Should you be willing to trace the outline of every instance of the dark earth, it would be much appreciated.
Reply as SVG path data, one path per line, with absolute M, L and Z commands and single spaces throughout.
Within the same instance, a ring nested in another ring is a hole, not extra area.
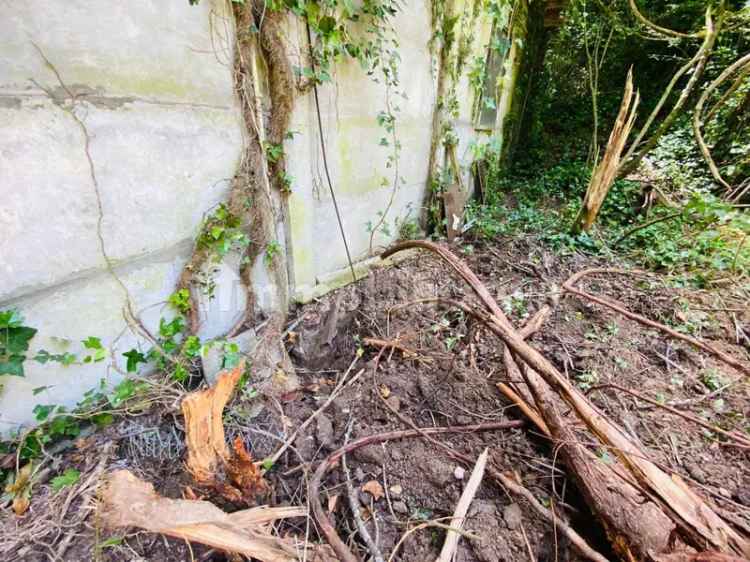
M 392 267 L 375 270 L 366 278 L 294 311 L 287 342 L 301 382 L 299 391 L 272 400 L 253 393 L 251 380 L 226 411 L 225 422 L 229 436 L 241 435 L 256 460 L 272 454 L 289 434 L 320 407 L 354 360 L 350 375 L 364 370 L 303 433 L 267 475 L 272 491 L 267 500 L 272 505 L 305 505 L 309 469 L 345 442 L 348 423 L 354 424 L 351 439 L 406 427 L 383 402 L 421 427 L 474 424 L 522 418 L 519 410 L 500 394 L 495 384 L 506 379 L 500 341 L 474 320 L 444 306 L 413 301 L 438 296 L 474 302 L 474 295 L 436 257 L 421 251 Z M 634 390 L 727 429 L 750 432 L 750 387 L 741 374 L 701 352 L 596 305 L 565 295 L 542 330 L 529 341 L 647 449 L 657 463 L 687 480 L 737 526 L 750 527 L 750 465 L 747 451 L 732 446 L 705 429 L 607 385 L 613 383 Z M 108 470 L 126 467 L 150 482 L 165 496 L 179 498 L 190 483 L 182 461 L 184 450 L 179 409 L 173 403 L 127 419 L 76 443 L 59 465 L 59 471 L 75 466 L 89 485 L 53 492 L 47 484 L 35 487 L 29 512 L 18 519 L 5 507 L 0 556 L 4 560 L 200 561 L 242 560 L 207 548 L 137 530 L 125 535 L 102 528 L 94 510 L 98 478 Z M 369 529 L 387 560 L 403 533 L 425 521 L 447 521 L 473 468 L 460 465 L 423 437 L 361 447 L 346 459 Z M 750 355 L 750 314 L 743 290 L 729 282 L 704 290 L 676 286 L 659 277 L 599 275 L 581 282 L 590 293 L 612 297 L 636 312 L 703 339 L 745 362 Z M 530 426 L 507 430 L 436 437 L 448 446 L 475 459 L 487 446 L 492 465 L 521 483 L 607 557 L 611 555 L 599 523 L 586 508 L 546 439 Z M 558 255 L 529 238 L 509 241 L 459 243 L 452 247 L 485 283 L 516 326 L 521 326 L 574 271 L 613 264 L 580 254 Z M 472 504 L 455 560 L 464 562 L 580 560 L 574 549 L 521 499 L 512 496 L 486 476 Z M 330 509 L 339 534 L 363 560 L 368 560 L 348 505 L 344 474 L 339 466 L 329 473 L 321 491 L 322 505 Z M 409 534 L 392 560 L 420 562 L 436 559 L 445 537 L 445 529 L 429 525 Z M 321 540 L 314 526 L 294 519 L 278 527 L 278 532 Z M 416 354 L 380 349 L 364 342 L 369 337 L 397 342 Z M 607 463 L 607 451 L 597 453 Z M 223 509 L 233 509 L 213 498 Z

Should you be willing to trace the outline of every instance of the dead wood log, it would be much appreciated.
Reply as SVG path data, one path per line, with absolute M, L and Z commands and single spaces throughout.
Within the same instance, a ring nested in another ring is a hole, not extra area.
M 649 552 L 661 552 L 667 548 L 675 526 L 656 503 L 637 486 L 615 455 L 610 455 L 606 448 L 602 450 L 607 461 L 596 456 L 585 444 L 592 440 L 574 427 L 575 419 L 567 419 L 563 414 L 563 403 L 541 376 L 511 356 L 506 365 L 519 377 L 523 377 L 532 397 L 524 399 L 517 395 L 514 401 L 521 407 L 522 411 L 533 413 L 529 417 L 552 441 L 568 471 L 589 506 L 601 522 L 615 551 L 623 561 L 647 559 Z M 491 317 L 460 302 L 444 299 L 443 302 L 458 308 L 483 320 L 493 332 Z
M 409 241 L 395 245 L 383 254 L 384 258 L 402 250 L 416 247 L 428 249 L 442 257 L 472 288 L 493 315 L 483 319 L 489 328 L 509 347 L 516 361 L 528 365 L 527 382 L 532 383 L 534 378 L 528 374 L 533 371 L 566 403 L 589 430 L 589 438 L 598 442 L 602 448 L 619 460 L 634 484 L 633 490 L 653 501 L 654 511 L 673 520 L 681 538 L 688 545 L 703 549 L 708 545 L 719 552 L 749 556 L 750 542 L 716 513 L 714 509 L 692 491 L 674 475 L 670 476 L 650 460 L 645 452 L 627 436 L 621 428 L 600 411 L 543 356 L 534 348 L 525 342 L 523 338 L 512 326 L 486 288 L 466 264 L 445 248 L 429 241 Z M 550 406 L 551 415 L 543 411 L 544 387 L 539 384 L 535 397 L 538 406 L 553 433 L 566 431 L 566 424 L 556 428 L 554 402 Z M 613 506 L 590 504 L 595 513 L 621 513 L 626 516 L 630 505 L 615 502 Z M 652 558 L 661 552 L 650 552 L 651 544 L 634 542 L 625 546 L 624 552 L 639 551 Z M 609 474 L 600 468 L 606 463 L 588 464 L 583 465 L 595 472 L 587 477 Z M 619 498 L 617 494 L 612 498 L 612 491 L 603 490 L 604 496 L 589 495 L 585 498 L 593 503 L 599 497 L 610 498 L 616 502 Z M 630 527 L 617 530 L 638 541 Z M 568 447 L 573 451 L 583 447 Z
M 229 514 L 207 501 L 171 499 L 158 496 L 151 484 L 141 480 L 127 470 L 118 470 L 108 475 L 101 496 L 101 514 L 103 523 L 110 528 L 135 527 L 189 541 L 202 543 L 227 552 L 235 552 L 263 562 L 292 562 L 302 559 L 301 553 L 308 547 L 288 539 L 282 539 L 271 534 L 270 524 L 280 519 L 307 516 L 307 510 L 303 507 L 281 507 L 277 508 L 257 507 Z
M 227 500 L 237 504 L 252 505 L 256 503 L 257 497 L 264 494 L 268 487 L 260 471 L 247 451 L 241 438 L 235 439 L 233 452 L 226 444 L 223 420 L 223 411 L 244 371 L 244 361 L 232 370 L 220 373 L 214 387 L 188 394 L 183 400 L 181 405 L 185 421 L 188 470 L 197 484 L 215 490 Z
M 576 283 L 586 276 L 599 273 L 607 273 L 625 275 L 631 275 L 635 272 L 614 268 L 589 268 L 576 273 L 563 283 L 562 287 L 564 291 L 606 307 L 628 318 L 644 325 L 658 330 L 673 338 L 683 341 L 694 347 L 712 355 L 718 359 L 745 374 L 750 376 L 750 365 L 734 358 L 713 346 L 701 340 L 679 332 L 660 323 L 649 319 L 639 314 L 630 311 L 621 304 L 608 298 L 593 295 L 576 287 Z

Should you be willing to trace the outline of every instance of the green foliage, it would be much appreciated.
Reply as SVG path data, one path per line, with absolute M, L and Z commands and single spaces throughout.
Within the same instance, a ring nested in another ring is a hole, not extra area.
M 192 306 L 189 290 L 184 288 L 173 293 L 168 300 L 169 304 L 178 312 L 182 314 L 187 314 L 191 310 Z
M 281 246 L 279 242 L 274 240 L 267 243 L 264 255 L 264 260 L 267 267 L 271 267 L 275 258 L 281 254 Z
M 0 375 L 25 376 L 23 365 L 30 342 L 38 330 L 24 325 L 24 319 L 17 310 L 0 310 Z
M 107 355 L 107 351 L 102 344 L 100 338 L 91 336 L 82 342 L 86 349 L 90 350 L 90 353 L 84 357 L 83 362 L 86 363 L 99 362 L 104 360 Z
M 222 203 L 205 219 L 197 240 L 198 247 L 208 249 L 217 263 L 232 250 L 242 251 L 250 244 L 250 240 L 243 230 L 240 217 L 230 212 L 226 204 Z
M 136 349 L 132 349 L 122 355 L 127 359 L 126 368 L 127 372 L 131 373 L 138 371 L 138 363 L 147 363 L 147 359 L 145 355 Z
M 51 481 L 51 486 L 54 491 L 58 492 L 64 488 L 77 483 L 80 478 L 80 471 L 70 468 L 64 471 L 61 475 L 54 477 Z
M 565 161 L 535 175 L 518 172 L 506 176 L 489 156 L 488 188 L 484 204 L 473 203 L 469 208 L 467 227 L 482 237 L 494 237 L 504 235 L 533 235 L 560 252 L 578 251 L 591 254 L 609 255 L 613 252 L 624 254 L 636 264 L 672 273 L 688 273 L 691 282 L 702 285 L 711 277 L 750 271 L 750 244 L 742 244 L 742 240 L 750 234 L 750 218 L 744 209 L 733 207 L 705 190 L 688 188 L 693 182 L 686 183 L 678 193 L 682 197 L 677 216 L 634 231 L 640 225 L 676 214 L 674 208 L 657 205 L 646 215 L 641 207 L 642 187 L 639 182 L 620 180 L 615 183 L 603 205 L 598 224 L 591 234 L 570 235 L 569 230 L 588 182 L 590 171 L 583 161 Z

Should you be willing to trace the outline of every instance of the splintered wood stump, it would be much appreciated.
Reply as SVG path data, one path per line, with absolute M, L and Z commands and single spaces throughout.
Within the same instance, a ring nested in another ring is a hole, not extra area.
M 185 421 L 187 453 L 187 468 L 197 484 L 214 490 L 227 500 L 236 504 L 253 505 L 257 497 L 266 494 L 268 487 L 260 471 L 245 448 L 241 437 L 237 437 L 234 441 L 232 450 L 227 446 L 223 422 L 223 410 L 241 377 L 244 370 L 244 361 L 232 370 L 220 373 L 214 387 L 188 394 L 183 400 L 181 405 Z

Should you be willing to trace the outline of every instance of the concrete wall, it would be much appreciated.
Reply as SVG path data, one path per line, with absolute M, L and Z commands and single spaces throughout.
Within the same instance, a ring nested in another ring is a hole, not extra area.
M 241 119 L 233 91 L 230 44 L 215 31 L 231 23 L 219 2 L 190 7 L 185 0 L 92 3 L 81 0 L 48 1 L 4 2 L 0 35 L 0 308 L 17 307 L 38 333 L 32 343 L 32 353 L 37 349 L 78 351 L 87 336 L 100 336 L 116 357 L 137 343 L 122 319 L 124 293 L 106 266 L 101 243 L 146 323 L 154 328 L 192 247 L 203 214 L 225 197 L 241 151 Z M 64 367 L 27 361 L 25 378 L 0 376 L 0 433 L 7 433 L 30 419 L 36 402 L 72 404 L 101 379 L 112 380 L 119 375 L 106 363 Z M 230 324 L 237 310 L 213 315 L 213 324 Z M 34 396 L 33 388 L 52 387 Z
M 19 308 L 29 325 L 38 329 L 30 355 L 37 350 L 81 352 L 81 339 L 99 336 L 115 358 L 135 346 L 148 347 L 129 330 L 121 315 L 127 293 L 143 322 L 153 330 L 167 310 L 164 304 L 190 254 L 204 214 L 225 198 L 242 150 L 242 122 L 232 80 L 232 21 L 223 2 L 206 0 L 193 7 L 185 0 L 141 0 L 125 3 L 94 3 L 77 0 L 7 3 L 0 24 L 0 237 L 0 309 Z M 386 165 L 392 149 L 378 145 L 383 132 L 375 118 L 385 107 L 385 91 L 353 63 L 341 63 L 335 70 L 334 83 L 320 88 L 321 109 L 328 159 L 350 249 L 362 272 L 369 248 L 368 222 L 375 223 L 391 198 L 394 170 Z M 295 178 L 278 231 L 289 256 L 290 293 L 302 302 L 349 280 L 346 257 L 324 174 L 313 95 L 298 98 L 290 127 L 300 133 L 285 144 L 289 174 Z M 398 138 L 402 145 L 398 173 L 401 178 L 387 217 L 390 234 L 378 233 L 374 241 L 376 251 L 398 237 L 398 223 L 419 218 L 427 184 L 432 118 L 436 103 L 435 56 L 430 51 L 430 1 L 410 0 L 394 22 L 401 44 L 401 89 L 408 97 L 398 100 Z M 31 420 L 35 403 L 73 404 L 102 379 L 111 383 L 121 376 L 109 361 L 64 367 L 27 361 L 25 378 L 0 376 L 0 434 L 9 434 Z M 215 298 L 204 302 L 202 336 L 210 338 L 226 332 L 243 312 L 244 296 L 237 274 L 237 260 L 221 263 Z M 474 93 L 464 75 L 456 88 L 461 107 L 455 124 L 462 167 L 467 175 L 471 157 L 469 144 L 475 136 L 472 113 Z M 492 24 L 483 16 L 470 23 L 470 51 L 479 57 L 485 52 Z M 293 54 L 304 48 L 304 29 L 291 18 L 288 31 Z M 267 279 L 260 270 L 255 276 L 262 301 Z M 472 0 L 455 0 L 468 8 Z

